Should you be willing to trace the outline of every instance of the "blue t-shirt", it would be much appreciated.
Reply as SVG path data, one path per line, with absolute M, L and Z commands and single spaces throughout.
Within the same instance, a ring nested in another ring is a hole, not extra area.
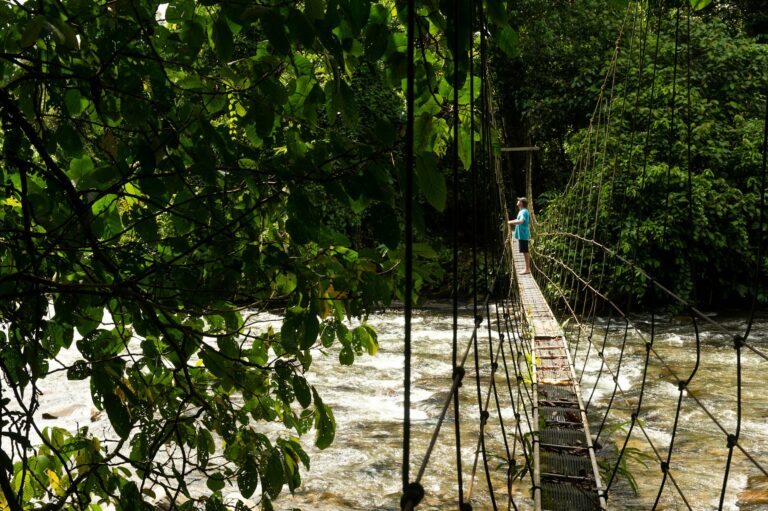
M 515 239 L 522 240 L 530 240 L 530 235 L 529 226 L 530 216 L 529 212 L 527 208 L 522 208 L 519 212 L 517 216 L 517 220 L 523 220 L 523 223 L 515 226 L 515 231 L 514 233 Z

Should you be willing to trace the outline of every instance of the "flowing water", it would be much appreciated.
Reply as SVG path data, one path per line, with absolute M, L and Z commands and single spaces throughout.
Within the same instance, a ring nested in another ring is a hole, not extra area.
M 627 439 L 628 422 L 642 392 L 642 406 L 628 443 L 627 469 L 638 484 L 636 495 L 625 477 L 617 477 L 610 488 L 609 509 L 651 510 L 663 476 L 653 449 L 666 460 L 679 396 L 678 381 L 689 377 L 697 361 L 694 323 L 681 318 L 653 317 L 653 349 L 643 385 L 647 342 L 650 338 L 651 317 L 633 317 L 624 343 L 625 323 L 605 317 L 589 327 L 595 347 L 588 348 L 587 335 L 568 333 L 589 414 L 593 436 L 600 430 L 600 458 L 609 462 Z M 313 448 L 311 436 L 304 439 L 311 458 L 311 469 L 303 472 L 303 484 L 292 496 L 286 491 L 274 505 L 279 511 L 296 509 L 326 511 L 399 509 L 402 472 L 403 402 L 403 312 L 393 311 L 372 316 L 369 321 L 379 332 L 380 349 L 377 355 L 357 357 L 353 366 L 340 366 L 333 348 L 326 357 L 317 355 L 309 378 L 336 416 L 337 430 L 334 445 L 322 451 Z M 697 323 L 701 348 L 699 367 L 682 400 L 670 465 L 670 474 L 657 509 L 717 510 L 728 453 L 727 433 L 735 433 L 737 415 L 736 356 L 732 335 L 745 333 L 744 317 L 714 318 L 729 334 L 714 326 Z M 410 480 L 417 476 L 451 386 L 452 314 L 444 307 L 414 313 L 413 335 Z M 734 453 L 723 509 L 747 511 L 768 510 L 768 478 L 758 467 L 768 466 L 768 403 L 765 370 L 768 363 L 748 348 L 742 350 L 742 417 L 739 444 L 755 463 L 737 447 Z M 502 360 L 495 379 L 499 395 L 500 415 L 493 399 L 485 436 L 489 475 L 499 509 L 508 509 L 506 468 L 507 449 L 520 467 L 524 462 L 520 436 L 528 431 L 524 402 L 516 394 L 525 391 L 526 382 L 507 384 Z M 475 510 L 493 509 L 482 455 L 477 455 L 479 425 L 478 389 L 473 350 L 469 350 L 466 376 L 460 391 L 462 488 Z M 458 491 L 453 411 L 451 406 L 421 481 L 427 494 L 419 510 L 457 509 Z M 71 429 L 87 424 L 95 434 L 110 433 L 106 416 L 93 413 L 87 382 L 68 382 L 43 389 L 40 413 L 47 412 L 59 420 L 39 419 L 45 425 L 56 424 Z M 484 401 L 490 389 L 487 321 L 482 324 L 479 347 L 480 393 Z M 768 317 L 758 319 L 748 340 L 751 347 L 768 352 Z M 517 510 L 531 509 L 529 476 L 511 485 Z M 467 309 L 460 314 L 458 342 L 461 351 L 468 347 L 474 319 Z M 615 388 L 613 379 L 595 353 L 600 350 L 615 375 L 621 357 L 617 391 L 603 429 L 599 429 Z M 260 325 L 279 325 L 279 317 L 266 315 Z M 518 357 L 518 370 L 527 370 L 526 361 Z M 504 351 L 513 374 L 511 351 Z M 522 416 L 519 430 L 514 419 L 516 411 Z M 204 483 L 197 484 L 199 491 L 206 492 Z M 499 318 L 492 312 L 493 327 Z
M 376 356 L 358 358 L 353 366 L 341 367 L 330 357 L 316 365 L 312 380 L 336 415 L 338 431 L 334 444 L 326 451 L 311 451 L 312 469 L 304 474 L 303 488 L 277 502 L 277 509 L 358 510 L 397 510 L 401 487 L 403 375 L 402 338 L 402 312 L 388 312 L 369 319 L 379 332 L 380 350 Z M 668 478 L 657 509 L 718 509 L 727 455 L 727 433 L 735 433 L 737 412 L 736 357 L 732 335 L 744 333 L 746 322 L 743 317 L 713 318 L 732 334 L 724 334 L 719 327 L 698 322 L 701 363 L 682 400 Z M 609 509 L 652 509 L 663 476 L 654 448 L 665 461 L 672 434 L 679 394 L 677 382 L 688 378 L 696 363 L 696 340 L 694 324 L 685 318 L 657 317 L 653 320 L 654 338 L 638 421 L 627 443 L 627 467 L 638 486 L 636 495 L 625 477 L 617 477 L 610 488 Z M 411 480 L 415 478 L 450 387 L 451 366 L 452 320 L 449 310 L 417 311 L 413 320 Z M 756 463 L 735 447 L 723 509 L 749 511 L 768 510 L 768 479 L 758 467 L 768 467 L 768 403 L 765 372 L 768 362 L 746 348 L 742 350 L 742 417 L 739 444 Z M 642 386 L 646 353 L 645 342 L 650 340 L 651 317 L 632 317 L 625 343 L 617 393 L 599 440 L 602 448 L 597 456 L 608 463 L 623 446 Z M 595 352 L 602 349 L 606 363 L 616 372 L 626 324 L 605 318 L 592 327 L 595 346 L 588 351 L 586 337 L 570 340 L 578 374 L 583 371 L 582 388 L 595 437 L 616 386 Z M 471 351 L 461 394 L 463 494 L 471 493 L 473 509 L 493 509 L 480 456 L 472 489 L 469 489 L 479 431 L 476 381 L 471 376 L 474 363 Z M 457 509 L 456 446 L 451 408 L 422 481 L 427 495 L 418 509 Z M 493 405 L 486 432 L 489 467 L 499 509 L 507 509 L 506 467 L 498 460 L 506 455 L 497 411 Z M 514 439 L 514 413 L 502 371 L 496 377 L 509 448 L 514 451 L 518 463 L 523 463 L 520 441 Z M 760 318 L 753 327 L 749 345 L 768 351 L 768 318 Z M 529 477 L 513 485 L 517 509 L 530 509 Z M 460 318 L 459 347 L 465 347 L 472 329 L 472 316 L 465 311 Z M 481 342 L 481 372 L 488 375 L 488 341 Z M 488 379 L 480 378 L 483 400 L 488 392 Z M 523 418 L 521 432 L 528 431 Z

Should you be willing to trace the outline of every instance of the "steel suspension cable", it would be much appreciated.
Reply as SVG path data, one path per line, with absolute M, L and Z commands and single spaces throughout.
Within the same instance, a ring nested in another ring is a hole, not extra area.
M 675 125 L 676 115 L 676 101 L 679 45 L 679 30 L 681 7 L 676 8 L 675 23 L 675 32 L 674 49 L 673 70 L 670 112 L 671 118 L 669 132 L 666 181 L 665 186 L 666 191 L 664 220 L 663 224 L 662 241 L 666 243 L 669 215 L 670 195 L 670 184 L 671 170 L 673 166 L 674 142 L 677 137 Z M 690 91 L 690 83 L 688 83 L 688 88 Z
M 736 419 L 736 425 L 734 433 L 728 434 L 727 439 L 728 452 L 720 499 L 719 509 L 722 509 L 727 489 L 734 448 L 738 445 L 742 423 L 742 397 L 743 393 L 742 386 L 742 350 L 752 330 L 756 311 L 756 307 L 762 274 L 763 233 L 765 220 L 765 201 L 768 148 L 768 89 L 766 89 L 766 101 L 762 148 L 763 152 L 762 159 L 762 169 L 760 183 L 760 195 L 759 216 L 755 270 L 750 317 L 744 334 L 734 337 L 734 345 L 736 353 L 737 396 Z
M 404 337 L 404 396 L 402 484 L 403 492 L 400 503 L 401 509 L 408 510 L 415 508 L 424 496 L 423 488 L 417 483 L 410 483 L 409 471 L 410 467 L 410 417 L 411 395 L 411 333 L 413 282 L 413 181 L 414 159 L 414 94 L 415 70 L 414 56 L 415 36 L 414 32 L 415 18 L 415 0 L 407 0 L 407 67 L 406 90 L 406 159 L 405 180 L 406 178 L 404 215 L 405 225 L 405 246 Z
M 483 318 L 478 313 L 477 291 L 478 283 L 478 277 L 477 273 L 478 263 L 479 204 L 477 195 L 478 177 L 478 167 L 474 142 L 475 126 L 475 113 L 474 62 L 475 58 L 474 46 L 475 19 L 478 12 L 476 0 L 470 0 L 469 27 L 469 76 L 470 144 L 469 148 L 470 158 L 472 205 L 472 231 L 471 235 L 472 255 L 473 312 L 476 323 Z M 479 353 L 479 338 L 475 335 L 474 342 L 474 358 L 477 396 L 478 406 L 481 412 L 479 419 L 479 446 L 482 452 L 483 464 L 492 506 L 495 511 L 497 507 L 487 457 L 485 441 L 485 426 L 488 418 L 483 413 L 483 403 L 480 382 Z M 467 493 L 471 493 L 471 487 Z
M 459 29 L 460 10 L 458 1 L 453 2 L 453 34 L 453 75 L 452 79 L 453 91 L 453 150 L 452 173 L 452 313 L 452 376 L 454 380 L 463 378 L 463 367 L 460 375 L 457 363 L 458 351 L 458 299 L 459 285 L 458 264 L 459 194 L 458 176 L 459 172 L 459 69 L 460 48 Z M 454 422 L 457 478 L 459 510 L 464 504 L 463 474 L 461 448 L 460 397 L 457 389 L 453 396 Z

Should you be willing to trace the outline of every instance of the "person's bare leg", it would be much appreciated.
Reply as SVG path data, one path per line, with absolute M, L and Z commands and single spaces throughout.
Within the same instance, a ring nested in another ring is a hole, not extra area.
M 524 255 L 525 266 L 525 270 L 522 274 L 526 274 L 530 273 L 531 269 L 530 268 L 531 264 L 530 255 L 528 252 L 525 252 Z

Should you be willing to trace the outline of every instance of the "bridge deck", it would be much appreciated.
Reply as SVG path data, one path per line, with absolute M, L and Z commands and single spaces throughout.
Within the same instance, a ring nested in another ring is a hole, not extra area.
M 532 275 L 520 275 L 524 268 L 524 261 L 515 244 L 513 248 L 515 271 L 521 298 L 522 314 L 531 338 L 533 369 L 533 391 L 534 409 L 533 413 L 534 497 L 536 511 L 558 511 L 603 510 L 607 509 L 589 428 L 580 389 L 564 334 Z

